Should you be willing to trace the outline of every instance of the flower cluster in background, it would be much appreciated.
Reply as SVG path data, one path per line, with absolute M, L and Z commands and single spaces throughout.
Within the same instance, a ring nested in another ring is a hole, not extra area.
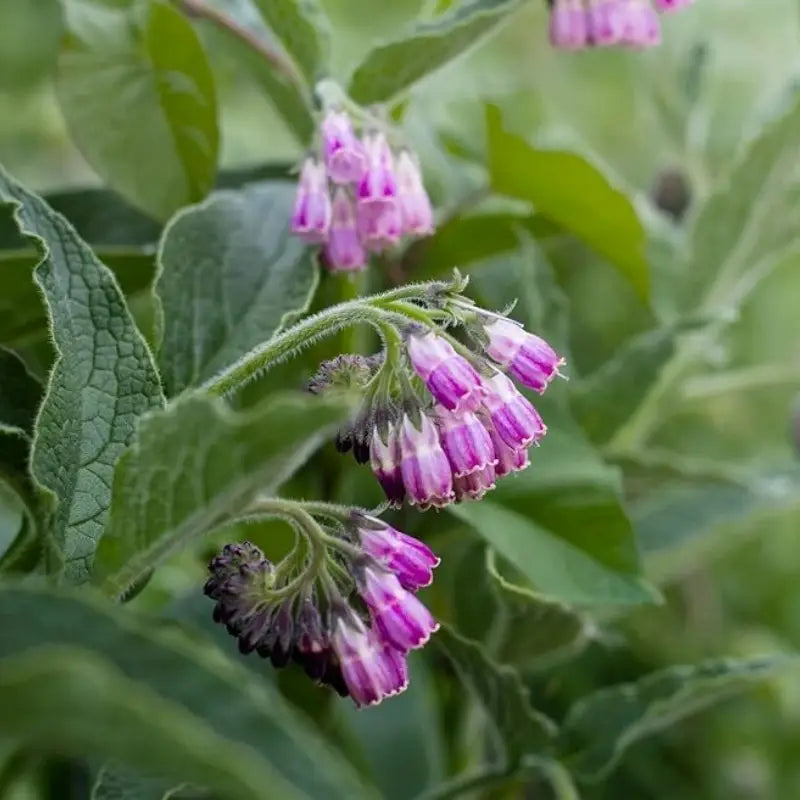
M 579 49 L 595 46 L 605 47 L 619 45 L 633 47 L 648 47 L 658 45 L 662 39 L 658 12 L 676 11 L 691 4 L 693 0 L 623 0 L 548 0 L 551 7 L 549 33 L 551 45 L 563 49 Z
M 430 584 L 439 559 L 421 542 L 364 513 L 347 511 L 334 529 L 317 523 L 317 536 L 309 542 L 311 549 L 323 547 L 325 556 L 314 567 L 304 564 L 299 576 L 290 575 L 295 564 L 291 555 L 275 566 L 250 542 L 228 545 L 211 561 L 204 593 L 216 601 L 213 618 L 224 625 L 238 640 L 241 653 L 256 652 L 280 668 L 292 661 L 302 666 L 308 676 L 344 696 L 350 695 L 357 706 L 371 705 L 405 689 L 408 683 L 407 653 L 424 645 L 439 625 L 415 595 L 417 589 Z
M 399 506 L 406 501 L 423 509 L 466 500 L 477 500 L 494 487 L 497 479 L 528 467 L 530 447 L 537 444 L 547 432 L 539 413 L 501 368 L 526 387 L 542 394 L 564 362 L 544 340 L 528 332 L 512 320 L 484 313 L 477 330 L 483 353 L 473 352 L 446 335 L 419 327 L 406 337 L 406 358 L 422 386 L 419 392 L 405 379 L 409 390 L 393 401 L 370 401 L 351 430 L 341 433 L 336 446 L 343 452 L 352 449 L 358 462 L 369 462 L 391 505 Z
M 381 253 L 399 243 L 403 236 L 419 237 L 433 233 L 433 211 L 422 180 L 416 156 L 407 149 L 393 152 L 383 131 L 370 131 L 358 139 L 347 112 L 332 110 L 327 113 L 320 127 L 321 155 L 307 157 L 302 167 L 291 223 L 291 231 L 309 243 L 323 245 L 324 264 L 332 272 L 358 271 L 365 268 L 370 253 Z

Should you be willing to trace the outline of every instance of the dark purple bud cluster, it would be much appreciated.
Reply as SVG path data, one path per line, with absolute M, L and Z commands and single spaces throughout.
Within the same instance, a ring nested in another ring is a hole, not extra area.
M 312 590 L 284 597 L 273 583 L 277 571 L 258 548 L 249 543 L 228 545 L 209 565 L 210 576 L 204 592 L 215 601 L 214 620 L 223 623 L 237 639 L 242 653 L 256 652 L 277 667 L 284 667 L 290 660 L 300 664 L 311 679 L 333 688 L 342 696 L 350 695 L 357 705 L 370 705 L 404 690 L 408 684 L 407 652 L 422 647 L 439 625 L 414 593 L 430 583 L 439 560 L 423 543 L 361 512 L 352 514 L 344 538 L 332 540 L 332 547 L 351 582 L 345 587 L 338 587 L 328 579 Z M 308 586 L 313 585 L 318 575 L 310 575 Z M 355 604 L 345 598 L 356 597 Z
M 405 149 L 394 155 L 383 132 L 370 132 L 358 139 L 347 112 L 332 110 L 327 113 L 320 127 L 321 157 L 307 157 L 301 172 L 290 231 L 310 243 L 324 245 L 324 263 L 331 272 L 360 271 L 366 267 L 369 253 L 380 253 L 398 244 L 403 236 L 419 237 L 433 233 L 433 209 L 424 187 L 416 155 Z

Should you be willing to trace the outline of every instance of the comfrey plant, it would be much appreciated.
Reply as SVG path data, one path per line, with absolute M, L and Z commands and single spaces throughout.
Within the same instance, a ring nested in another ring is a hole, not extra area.
M 500 478 L 527 467 L 529 449 L 547 433 L 543 420 L 508 375 L 535 392 L 543 393 L 565 362 L 546 342 L 507 317 L 480 308 L 462 294 L 468 282 L 456 271 L 452 281 L 413 285 L 328 310 L 278 337 L 278 342 L 255 356 L 258 367 L 307 344 L 306 332 L 321 336 L 354 322 L 370 323 L 383 341 L 383 350 L 374 356 L 341 355 L 323 364 L 307 388 L 315 394 L 355 389 L 362 400 L 351 421 L 336 437 L 339 452 L 352 451 L 358 463 L 369 462 L 391 505 L 400 506 L 405 501 L 422 509 L 482 498 Z M 216 601 L 214 616 L 238 640 L 241 653 L 256 652 L 279 668 L 294 659 L 311 678 L 351 697 L 357 705 L 370 705 L 403 690 L 409 682 L 405 654 L 424 645 L 439 626 L 414 592 L 430 583 L 439 560 L 427 546 L 362 510 L 311 502 L 267 500 L 254 503 L 248 515 L 275 515 L 290 521 L 298 535 L 298 545 L 278 564 L 273 566 L 253 544 L 229 545 L 210 563 L 206 594 Z M 215 380 L 216 390 L 254 369 L 245 362 Z M 460 330 L 467 345 L 455 336 Z
M 658 14 L 675 11 L 692 4 L 694 0 L 624 0 L 547 0 L 550 7 L 550 23 L 549 34 L 551 45 L 561 49 L 580 49 L 591 47 L 623 46 L 641 48 L 658 45 L 661 40 L 661 30 Z

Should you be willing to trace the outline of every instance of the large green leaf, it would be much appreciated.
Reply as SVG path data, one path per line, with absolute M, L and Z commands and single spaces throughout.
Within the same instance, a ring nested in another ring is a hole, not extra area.
M 546 717 L 532 709 L 528 692 L 517 672 L 511 667 L 497 665 L 490 660 L 479 644 L 464 638 L 444 624 L 432 640 L 445 654 L 462 680 L 481 704 L 496 735 L 498 747 L 504 755 L 504 767 L 509 774 L 519 766 L 526 755 L 544 753 L 552 745 L 556 731 L 554 723 Z
M 599 781 L 612 770 L 626 749 L 638 740 L 657 732 L 698 711 L 749 688 L 756 683 L 771 677 L 797 661 L 793 656 L 779 655 L 747 660 L 714 660 L 694 666 L 676 666 L 653 673 L 637 682 L 600 690 L 578 701 L 570 710 L 562 729 L 562 757 L 574 774 L 587 781 Z
M 533 148 L 523 138 L 504 130 L 499 110 L 490 105 L 487 109 L 488 155 L 491 185 L 496 192 L 529 202 L 540 215 L 572 233 L 605 258 L 621 272 L 641 297 L 648 298 L 650 289 L 649 269 L 644 255 L 646 239 L 644 229 L 629 199 L 619 190 L 614 188 L 602 173 L 580 156 L 574 153 Z
M 51 545 L 55 568 L 64 568 L 69 581 L 86 582 L 95 546 L 104 527 L 111 501 L 111 480 L 115 462 L 129 442 L 140 414 L 163 403 L 158 376 L 149 351 L 131 317 L 114 276 L 95 256 L 64 218 L 52 210 L 38 197 L 26 191 L 4 172 L 0 172 L 0 201 L 14 204 L 19 230 L 37 247 L 41 260 L 33 275 L 48 307 L 58 356 L 37 421 L 31 463 L 34 480 L 53 495 L 58 504 L 53 520 Z
M 131 448 L 120 459 L 114 475 L 112 509 L 108 528 L 100 543 L 95 564 L 97 579 L 108 593 L 119 596 L 177 547 L 241 514 L 256 492 L 267 494 L 275 491 L 312 453 L 346 415 L 348 408 L 342 401 L 297 394 L 275 395 L 252 412 L 237 414 L 228 410 L 222 401 L 192 394 L 143 419 Z
M 316 0 L 253 0 L 271 30 L 283 45 L 301 71 L 310 86 L 318 79 L 327 73 L 329 24 Z
M 208 379 L 278 331 L 299 312 L 306 310 L 317 281 L 317 270 L 310 250 L 288 232 L 287 220 L 290 215 L 294 189 L 288 183 L 266 183 L 238 192 L 219 192 L 200 205 L 180 212 L 166 228 L 159 252 L 160 271 L 154 288 L 161 304 L 160 325 L 163 334 L 159 359 L 165 389 L 170 396 Z
M 61 50 L 57 84 L 60 105 L 77 146 L 99 175 L 121 194 L 158 219 L 166 219 L 179 207 L 202 198 L 213 185 L 216 168 L 218 138 L 214 81 L 204 51 L 189 21 L 172 7 L 158 0 L 147 0 L 124 9 L 108 7 L 93 0 L 63 0 L 66 31 Z
M 705 303 L 706 307 L 713 308 L 730 304 L 733 288 L 748 270 L 757 269 L 788 248 L 800 247 L 800 209 L 796 201 L 800 187 L 800 178 L 796 169 L 796 144 L 800 135 L 800 102 L 796 97 L 789 110 L 768 124 L 758 138 L 751 143 L 727 179 L 702 207 L 692 228 L 690 261 L 682 269 L 681 295 L 684 309 L 693 308 Z
M 448 14 L 427 22 L 417 23 L 396 40 L 379 45 L 369 53 L 355 71 L 350 80 L 349 93 L 354 100 L 364 104 L 385 102 L 463 53 L 496 27 L 509 13 L 520 6 L 520 0 L 462 0 Z
M 108 761 L 99 771 L 96 777 L 92 791 L 91 800 L 166 800 L 173 797 L 173 789 L 180 789 L 182 785 L 176 785 L 176 781 L 144 774 L 116 761 Z
M 588 641 L 590 630 L 588 622 L 572 609 L 544 595 L 533 592 L 525 585 L 527 580 L 482 542 L 477 542 L 468 547 L 458 564 L 453 583 L 455 623 L 460 633 L 483 644 L 498 663 L 511 665 L 520 670 L 547 668 L 560 659 L 575 653 Z
M 79 676 L 80 670 L 69 670 L 70 681 L 51 683 L 30 678 L 36 671 L 23 672 L 22 680 L 30 680 L 43 692 L 38 699 L 28 695 L 15 716 L 15 724 L 32 726 L 27 729 L 41 741 L 58 732 L 65 748 L 102 722 L 102 713 L 109 714 L 109 731 L 102 725 L 96 738 L 106 731 L 110 740 L 128 744 L 110 751 L 99 745 L 90 755 L 105 755 L 151 772 L 218 788 L 219 794 L 261 800 L 266 787 L 274 787 L 275 796 L 350 798 L 372 797 L 338 754 L 334 754 L 317 733 L 291 709 L 271 685 L 227 657 L 208 641 L 163 626 L 162 620 L 143 618 L 102 601 L 89 592 L 57 592 L 36 586 L 0 585 L 0 661 L 28 653 L 46 670 L 57 670 L 63 661 L 39 657 L 43 646 L 79 648 L 101 659 L 97 667 L 87 669 L 85 683 Z M 240 787 L 222 786 L 213 772 L 226 773 L 239 773 Z M 191 748 L 208 762 L 206 769 L 183 758 L 184 748 Z M 0 727 L 11 722 L 6 701 Z M 168 734 L 179 740 L 173 748 L 161 738 Z

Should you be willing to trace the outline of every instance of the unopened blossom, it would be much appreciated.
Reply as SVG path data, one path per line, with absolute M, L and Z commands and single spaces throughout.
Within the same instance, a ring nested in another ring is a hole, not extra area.
M 479 500 L 489 491 L 495 488 L 497 474 L 493 465 L 488 465 L 480 470 L 464 475 L 455 478 L 453 483 L 456 502 L 467 500 Z
M 408 416 L 404 416 L 399 432 L 400 468 L 406 495 L 410 504 L 425 507 L 446 505 L 453 500 L 452 471 L 445 453 L 440 442 L 436 426 L 428 416 L 421 414 L 417 424 Z
M 507 319 L 495 319 L 484 328 L 488 339 L 487 354 L 496 362 L 509 370 L 510 374 L 525 386 L 542 394 L 565 362 L 547 342 L 536 335 L 526 332 L 523 327 Z
M 365 138 L 364 144 L 366 156 L 366 167 L 358 186 L 357 195 L 360 204 L 371 205 L 379 207 L 396 206 L 397 190 L 397 179 L 395 173 L 393 154 L 383 133 L 379 132 L 370 134 Z
M 489 432 L 478 417 L 472 412 L 455 413 L 442 409 L 437 412 L 437 421 L 441 444 L 450 464 L 454 479 L 475 473 L 495 464 L 497 459 Z
M 528 467 L 530 463 L 527 446 L 512 447 L 504 441 L 487 415 L 484 419 L 484 423 L 490 435 L 497 461 L 494 466 L 496 478 L 500 478 L 515 472 L 523 470 Z
M 390 503 L 394 505 L 401 505 L 406 494 L 401 466 L 401 458 L 399 432 L 394 426 L 387 426 L 385 433 L 377 425 L 373 430 L 370 445 L 370 461 L 373 472 L 384 491 Z
M 605 47 L 617 44 L 621 41 L 623 33 L 623 20 L 619 10 L 620 0 L 589 0 L 586 10 L 586 27 L 588 43 L 596 46 Z
M 620 41 L 625 45 L 636 48 L 644 48 L 658 45 L 661 40 L 661 30 L 658 15 L 648 0 L 620 0 L 619 10 L 622 32 Z
M 483 386 L 481 377 L 472 365 L 462 356 L 458 354 L 446 339 L 431 332 L 420 334 L 416 333 L 409 336 L 407 346 L 409 359 L 414 370 L 424 382 L 436 401 L 450 411 L 475 410 L 480 403 Z
M 556 0 L 551 10 L 549 26 L 549 35 L 550 43 L 555 47 L 562 49 L 580 49 L 586 46 L 588 42 L 587 35 L 587 22 L 582 0 Z
M 434 228 L 433 212 L 430 200 L 424 186 L 418 163 L 413 155 L 407 150 L 403 150 L 398 157 L 396 170 L 398 203 L 400 208 L 404 234 L 416 236 L 423 236 L 431 234 Z
M 365 249 L 372 253 L 379 253 L 387 250 L 398 244 L 403 233 L 403 227 L 400 206 L 396 200 L 387 203 L 365 202 L 359 202 L 357 212 L 357 228 L 359 237 Z
M 366 253 L 359 234 L 356 213 L 355 203 L 346 190 L 340 187 L 335 192 L 332 208 L 332 216 L 327 240 L 324 248 L 326 264 L 331 272 L 360 271 L 365 268 L 367 260 Z
M 358 585 L 359 593 L 369 609 L 371 617 L 383 640 L 402 653 L 422 647 L 439 626 L 429 611 L 415 595 L 402 587 L 396 575 L 389 571 L 376 567 L 368 566 L 358 575 Z
M 422 587 L 430 585 L 433 579 L 433 570 L 440 564 L 440 559 L 421 541 L 400 531 L 373 517 L 361 514 L 355 519 L 361 547 L 382 566 L 395 574 L 403 588 L 409 591 L 415 591 Z
M 331 224 L 332 210 L 325 165 L 312 158 L 307 158 L 303 165 L 299 181 L 291 223 L 291 232 L 312 245 L 326 242 Z
M 340 184 L 349 184 L 359 182 L 366 170 L 367 160 L 363 145 L 355 135 L 350 118 L 346 112 L 331 110 L 326 115 L 321 126 L 323 156 L 331 181 Z
M 517 390 L 512 381 L 502 374 L 499 373 L 487 381 L 487 393 L 484 403 L 484 408 L 498 436 L 512 449 L 525 448 L 539 441 L 546 434 L 546 427 L 533 405 Z

